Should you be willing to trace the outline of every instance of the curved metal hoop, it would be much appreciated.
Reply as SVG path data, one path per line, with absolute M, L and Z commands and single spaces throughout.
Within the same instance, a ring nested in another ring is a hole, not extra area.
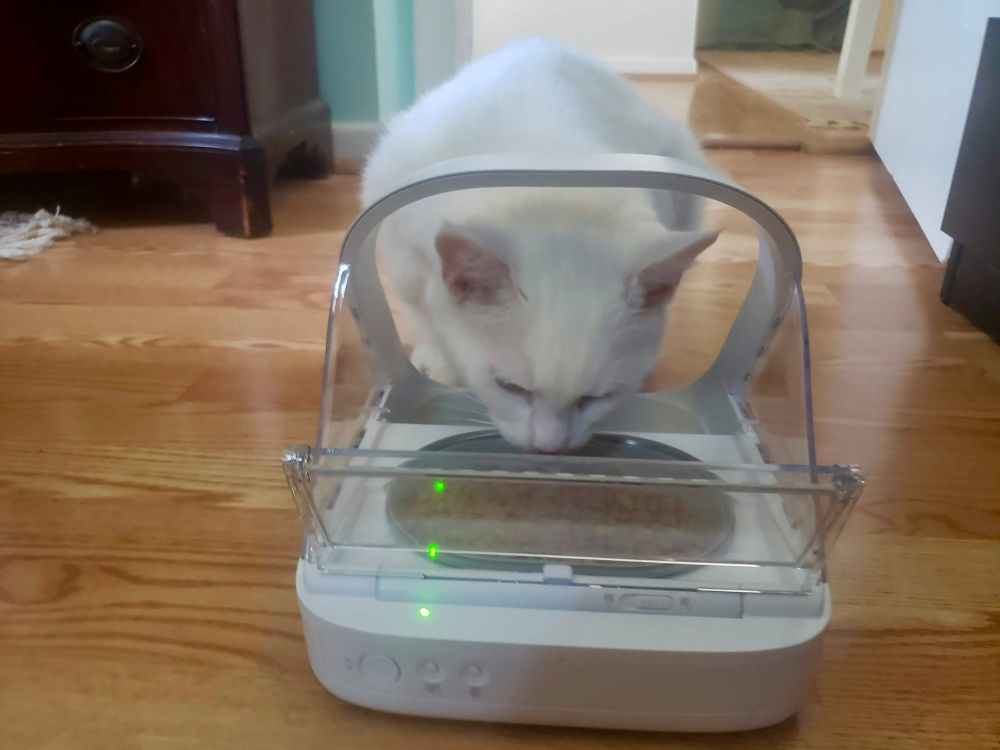
M 334 299 L 343 293 L 379 371 L 392 382 L 425 377 L 413 369 L 402 346 L 376 268 L 374 247 L 377 231 L 382 221 L 404 206 L 432 196 L 459 190 L 495 187 L 542 187 L 565 188 L 614 187 L 687 192 L 724 203 L 746 214 L 758 224 L 759 256 L 755 278 L 716 360 L 705 376 L 717 378 L 733 393 L 743 387 L 800 282 L 802 265 L 798 244 L 789 227 L 775 210 L 716 171 L 669 158 L 647 155 L 526 155 L 494 154 L 444 161 L 408 177 L 406 182 L 371 205 L 351 226 L 342 244 L 341 269 L 334 291 Z M 333 318 L 328 336 L 328 359 L 333 329 Z

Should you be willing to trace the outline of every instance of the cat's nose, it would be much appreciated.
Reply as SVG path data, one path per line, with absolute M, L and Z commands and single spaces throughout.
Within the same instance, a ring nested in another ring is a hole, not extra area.
M 568 447 L 570 442 L 570 422 L 560 414 L 554 413 L 543 404 L 536 406 L 532 414 L 530 428 L 530 442 L 533 450 L 544 453 L 557 453 L 565 451 Z
M 538 433 L 532 436 L 532 449 L 537 452 L 547 454 L 553 454 L 560 453 L 566 450 L 568 446 L 568 435 L 566 431 L 546 431 L 548 432 Z
M 548 449 L 537 447 L 534 447 L 534 452 L 546 455 L 555 455 L 563 452 L 564 449 Z

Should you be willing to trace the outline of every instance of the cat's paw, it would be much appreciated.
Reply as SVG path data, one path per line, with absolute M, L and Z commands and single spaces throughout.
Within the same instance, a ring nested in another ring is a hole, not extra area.
M 429 378 L 438 382 L 449 384 L 455 384 L 455 377 L 444 355 L 436 345 L 425 343 L 415 345 L 411 355 L 411 362 L 416 368 Z

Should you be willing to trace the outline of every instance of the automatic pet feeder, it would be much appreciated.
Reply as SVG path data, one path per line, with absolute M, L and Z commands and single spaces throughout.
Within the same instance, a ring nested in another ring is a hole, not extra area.
M 725 731 L 767 726 L 794 714 L 808 695 L 831 605 L 825 574 L 826 557 L 864 483 L 854 467 L 817 465 L 814 454 L 805 312 L 800 285 L 801 261 L 795 237 L 775 211 L 719 174 L 675 160 L 637 155 L 553 157 L 496 155 L 447 162 L 417 175 L 365 211 L 346 235 L 333 293 L 317 446 L 289 448 L 284 467 L 306 529 L 297 574 L 297 589 L 312 669 L 328 690 L 353 703 L 382 710 L 436 717 L 652 730 Z M 634 188 L 691 192 L 737 208 L 758 224 L 759 254 L 756 276 L 716 360 L 700 379 L 683 389 L 638 394 L 601 425 L 600 434 L 578 456 L 520 455 L 483 427 L 484 410 L 468 391 L 433 382 L 410 366 L 375 269 L 375 238 L 382 220 L 409 203 L 451 191 L 493 187 Z

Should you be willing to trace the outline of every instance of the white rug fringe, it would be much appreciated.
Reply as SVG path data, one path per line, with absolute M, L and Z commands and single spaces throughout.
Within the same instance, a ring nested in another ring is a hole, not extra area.
M 13 260 L 23 260 L 38 253 L 58 240 L 79 233 L 88 233 L 96 231 L 96 227 L 86 220 L 72 218 L 61 214 L 58 206 L 54 214 L 42 209 L 33 214 L 7 212 L 0 214 L 0 259 Z

